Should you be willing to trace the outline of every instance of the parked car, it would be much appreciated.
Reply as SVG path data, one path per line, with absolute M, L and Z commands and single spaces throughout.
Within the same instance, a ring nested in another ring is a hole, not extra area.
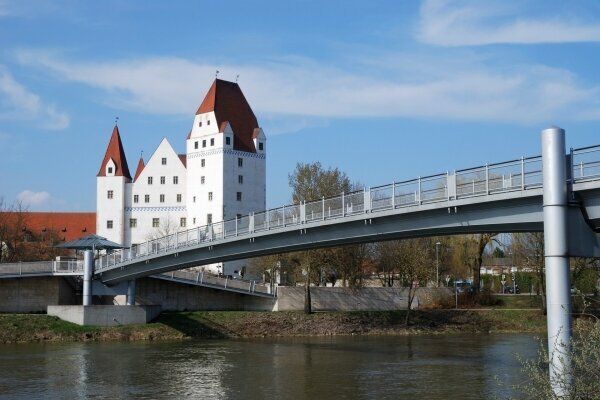
M 513 285 L 508 285 L 504 287 L 504 293 L 507 294 L 518 294 L 520 293 L 520 289 L 518 285 L 515 285 L 513 288 Z
M 460 280 L 455 282 L 456 289 L 457 293 L 472 293 L 474 290 L 471 282 L 467 281 L 462 281 Z

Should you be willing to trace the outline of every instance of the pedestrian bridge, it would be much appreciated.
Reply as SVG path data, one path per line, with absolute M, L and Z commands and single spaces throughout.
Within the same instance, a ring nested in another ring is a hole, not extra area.
M 151 278 L 164 280 L 188 285 L 197 286 L 255 296 L 271 298 L 275 296 L 270 287 L 255 281 L 239 279 L 231 279 L 227 277 L 220 277 L 212 274 L 199 271 L 170 271 L 172 272 L 155 274 L 150 276 Z M 5 263 L 0 264 L 0 279 L 41 277 L 48 276 L 77 277 L 82 278 L 84 274 L 84 265 L 83 260 L 70 260 L 66 261 L 48 261 Z
M 95 266 L 95 277 L 110 285 L 136 278 L 195 266 L 272 254 L 357 243 L 425 236 L 493 232 L 543 231 L 543 217 L 542 156 L 528 157 L 398 182 L 328 198 L 284 206 L 176 233 L 100 257 Z M 573 256 L 600 256 L 599 240 L 596 232 L 600 232 L 600 145 L 571 150 L 567 156 L 567 185 L 569 193 L 569 254 Z

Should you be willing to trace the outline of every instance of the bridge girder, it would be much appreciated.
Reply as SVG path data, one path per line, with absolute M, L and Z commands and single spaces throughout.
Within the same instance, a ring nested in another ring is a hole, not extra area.
M 264 231 L 225 240 L 218 243 L 207 242 L 196 246 L 173 249 L 160 254 L 137 258 L 121 264 L 116 268 L 103 270 L 97 277 L 107 284 L 114 284 L 126 280 L 194 266 L 294 251 L 361 243 L 429 236 L 465 234 L 491 232 L 520 232 L 543 231 L 543 218 L 542 195 L 541 190 L 523 197 L 519 192 L 486 202 L 469 200 L 449 202 L 447 207 L 426 205 L 420 210 L 409 212 L 394 210 L 388 212 L 368 213 L 357 215 L 339 222 L 334 220 L 315 223 L 292 225 L 276 232 Z M 578 202 L 573 202 L 569 210 L 569 230 L 575 234 L 569 235 L 569 250 L 571 256 L 600 257 L 600 238 L 594 231 L 600 229 L 600 189 L 577 191 Z

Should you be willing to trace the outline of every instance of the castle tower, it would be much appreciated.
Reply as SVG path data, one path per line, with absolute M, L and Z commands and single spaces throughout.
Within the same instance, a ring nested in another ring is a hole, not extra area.
M 97 204 L 96 231 L 98 235 L 105 237 L 110 240 L 122 244 L 125 242 L 124 231 L 124 212 L 127 194 L 125 185 L 131 182 L 131 177 L 121 140 L 118 126 L 115 125 L 103 160 L 97 175 Z
M 237 83 L 215 79 L 206 96 L 197 110 L 192 128 L 187 140 L 187 213 L 190 227 L 197 227 L 263 210 L 266 206 L 266 138 L 252 110 Z M 221 271 L 228 275 L 235 275 L 241 272 L 242 262 L 227 263 Z

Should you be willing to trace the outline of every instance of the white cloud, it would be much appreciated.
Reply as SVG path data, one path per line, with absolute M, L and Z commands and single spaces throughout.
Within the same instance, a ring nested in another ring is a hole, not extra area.
M 25 190 L 17 195 L 17 200 L 22 203 L 26 207 L 34 207 L 38 206 L 43 205 L 49 201 L 51 197 L 49 193 L 44 191 L 39 192 L 35 192 L 30 190 Z
M 39 126 L 45 129 L 54 130 L 64 129 L 70 125 L 70 117 L 65 113 L 57 111 L 53 104 L 45 104 L 38 95 L 28 91 L 26 87 L 17 82 L 7 69 L 0 65 L 0 119 L 12 119 L 36 121 Z
M 463 63 L 447 58 L 421 65 L 417 62 L 405 63 L 399 58 L 396 65 L 387 65 L 383 74 L 360 73 L 304 59 L 292 58 L 261 65 L 234 66 L 229 64 L 219 66 L 225 79 L 237 73 L 241 75 L 240 84 L 253 107 L 259 113 L 277 116 L 294 116 L 304 124 L 308 120 L 297 117 L 312 117 L 318 124 L 321 117 L 405 117 L 533 123 L 548 123 L 560 120 L 590 119 L 599 114 L 600 87 L 581 84 L 576 77 L 568 71 L 539 65 L 489 66 L 482 62 L 470 60 Z M 79 63 L 42 52 L 22 51 L 17 55 L 21 63 L 52 73 L 60 79 L 79 82 L 102 91 L 106 103 L 116 108 L 123 108 L 150 113 L 190 115 L 195 110 L 214 75 L 215 66 L 185 59 L 162 57 L 99 63 Z M 387 73 L 395 69 L 402 73 Z M 281 131 L 296 130 L 282 127 Z
M 0 17 L 6 16 L 10 15 L 9 6 L 6 0 L 0 0 Z
M 516 5 L 506 2 L 450 0 L 427 0 L 421 6 L 417 37 L 421 41 L 426 43 L 443 46 L 473 46 L 495 44 L 526 44 L 549 43 L 590 42 L 600 42 L 600 23 L 596 22 L 588 23 L 579 18 L 568 18 L 558 12 L 556 16 L 552 17 L 523 18 L 518 16 L 520 10 L 516 9 L 521 3 Z

